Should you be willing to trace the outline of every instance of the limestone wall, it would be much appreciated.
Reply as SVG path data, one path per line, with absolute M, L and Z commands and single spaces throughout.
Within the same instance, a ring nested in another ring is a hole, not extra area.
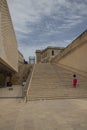
M 67 66 L 77 69 L 77 70 L 87 72 L 87 57 L 86 59 L 87 53 L 87 31 L 86 31 L 83 33 L 75 40 L 67 47 L 66 48 L 60 55 L 60 56 L 56 58 L 56 63 L 59 63 L 64 65 Z
M 18 51 L 18 62 L 19 66 L 24 64 L 24 58 L 20 51 Z
M 18 52 L 17 47 L 18 49 L 16 38 L 13 27 L 12 22 L 8 8 L 6 0 L 1 0 L 0 3 L 0 62 L 2 62 L 12 70 L 16 71 L 17 73 L 18 69 Z
M 23 64 L 19 66 L 18 69 L 18 73 L 15 73 L 12 77 L 12 84 L 18 85 L 18 84 L 22 85 L 23 81 L 26 80 L 27 80 L 28 76 L 29 75 L 31 70 L 32 70 L 33 66 L 34 65 L 28 64 Z

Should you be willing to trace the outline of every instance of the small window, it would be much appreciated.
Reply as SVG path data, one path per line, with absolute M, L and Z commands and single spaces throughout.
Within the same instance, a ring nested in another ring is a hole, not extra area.
M 52 55 L 54 55 L 54 50 L 52 50 Z

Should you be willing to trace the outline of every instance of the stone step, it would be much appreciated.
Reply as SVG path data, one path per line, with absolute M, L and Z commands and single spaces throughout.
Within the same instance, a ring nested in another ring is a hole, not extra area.
M 83 96 L 84 95 L 80 96 L 60 96 L 56 97 L 58 96 L 52 97 L 53 96 L 47 97 L 35 97 L 31 98 L 33 97 L 29 97 L 28 96 L 27 101 L 31 101 L 42 100 L 50 100 L 63 99 L 74 99 L 87 98 L 87 95 Z
M 73 79 L 73 72 L 69 70 L 69 71 L 65 69 L 64 68 L 59 66 L 59 67 L 55 65 L 51 65 L 50 63 L 48 64 L 41 64 L 37 65 L 36 63 L 35 68 L 33 75 L 30 86 L 27 99 L 30 100 L 41 100 L 48 99 L 65 98 L 74 98 L 87 97 L 87 82 L 86 78 L 83 77 L 77 74 L 78 82 L 77 88 L 73 88 L 73 83 L 72 85 Z

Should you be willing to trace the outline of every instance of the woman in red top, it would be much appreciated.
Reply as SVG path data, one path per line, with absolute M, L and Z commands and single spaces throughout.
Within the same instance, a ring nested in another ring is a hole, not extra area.
M 77 79 L 75 73 L 73 76 L 73 87 L 76 88 L 77 84 Z

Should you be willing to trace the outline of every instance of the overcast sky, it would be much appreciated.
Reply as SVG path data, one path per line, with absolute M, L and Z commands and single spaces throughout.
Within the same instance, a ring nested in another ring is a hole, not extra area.
M 16 37 L 18 44 L 19 50 L 21 51 L 27 61 L 29 56 L 35 55 L 36 48 L 37 49 L 43 49 L 48 46 L 53 46 L 64 47 L 71 43 L 74 39 L 87 29 L 87 0 L 7 0 L 14 27 L 15 33 L 16 33 Z

